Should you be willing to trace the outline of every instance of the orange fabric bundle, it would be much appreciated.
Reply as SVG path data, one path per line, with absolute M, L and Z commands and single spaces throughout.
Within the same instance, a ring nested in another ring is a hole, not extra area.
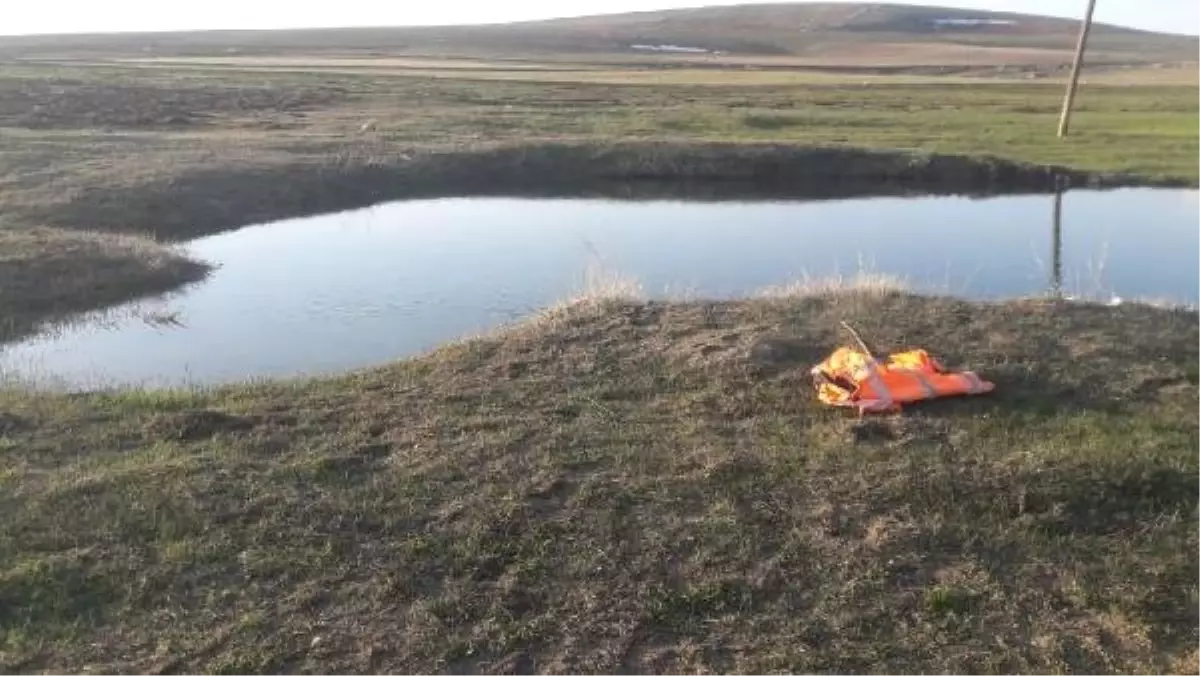
M 949 396 L 986 393 L 994 390 L 994 384 L 983 380 L 971 371 L 948 372 L 924 350 L 918 349 L 893 354 L 882 364 L 864 352 L 844 347 L 839 349 L 811 370 L 819 399 L 828 405 L 854 407 L 861 412 L 880 412 L 897 410 L 901 404 Z

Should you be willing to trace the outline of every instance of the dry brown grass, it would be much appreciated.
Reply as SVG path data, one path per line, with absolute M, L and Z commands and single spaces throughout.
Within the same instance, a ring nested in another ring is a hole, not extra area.
M 231 67 L 350 68 L 430 71 L 434 70 L 507 71 L 598 70 L 606 62 L 623 64 L 624 69 L 611 69 L 610 74 L 633 67 L 652 68 L 666 64 L 685 66 L 705 70 L 731 66 L 744 66 L 766 68 L 813 68 L 876 67 L 885 68 L 935 66 L 987 67 L 1040 65 L 1054 69 L 1070 63 L 1072 52 L 1069 46 L 1057 49 L 1009 47 L 947 43 L 912 42 L 882 42 L 867 44 L 836 44 L 825 46 L 815 55 L 679 55 L 611 54 L 573 55 L 572 62 L 503 59 L 433 58 L 393 55 L 370 58 L 326 55 L 157 57 L 120 60 L 120 63 L 218 66 Z M 1101 57 L 1088 65 L 1102 66 L 1105 60 Z
M 292 55 L 288 56 L 228 56 L 132 58 L 115 60 L 118 64 L 187 65 L 271 67 L 312 68 L 365 69 L 369 72 L 378 69 L 403 70 L 510 70 L 515 71 L 538 70 L 585 70 L 589 68 L 584 64 L 564 64 L 551 61 L 543 62 L 516 61 L 508 59 L 492 60 L 461 58 L 427 58 L 407 56 L 379 56 L 370 58 L 346 56 L 310 55 Z
M 803 276 L 799 279 L 786 283 L 767 287 L 759 291 L 756 295 L 762 298 L 785 299 L 827 294 L 849 293 L 875 295 L 877 296 L 912 290 L 911 284 L 903 277 L 861 269 L 850 275 L 836 275 L 819 277 Z
M 1195 64 L 1163 64 L 1156 66 L 1103 69 L 1098 72 L 1088 72 L 1080 78 L 1083 84 L 1101 84 L 1125 86 L 1160 86 L 1164 85 L 1195 86 L 1200 83 L 1200 68 Z

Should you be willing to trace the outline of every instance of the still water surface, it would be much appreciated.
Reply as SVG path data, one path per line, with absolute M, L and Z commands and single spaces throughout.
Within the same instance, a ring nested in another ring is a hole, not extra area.
M 220 266 L 209 278 L 161 300 L 128 305 L 19 344 L 0 348 L 0 375 L 75 388 L 122 384 L 218 383 L 255 377 L 323 373 L 380 363 L 426 350 L 444 341 L 522 317 L 580 289 L 586 269 L 596 265 L 637 278 L 649 296 L 739 297 L 807 276 L 852 275 L 860 269 L 902 276 L 919 290 L 986 299 L 1043 294 L 1058 284 L 1065 293 L 1105 298 L 1164 298 L 1194 304 L 1198 299 L 1200 220 L 1196 190 L 1129 189 L 1103 192 L 1072 191 L 1062 197 L 1060 227 L 1055 237 L 1053 196 L 875 198 L 820 202 L 636 202 L 589 199 L 460 198 L 395 202 L 355 211 L 259 225 L 188 242 L 187 253 Z

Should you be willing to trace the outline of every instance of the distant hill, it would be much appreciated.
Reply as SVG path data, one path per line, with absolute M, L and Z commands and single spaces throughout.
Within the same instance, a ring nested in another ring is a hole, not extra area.
M 562 39 L 559 50 L 573 44 L 578 51 L 618 50 L 631 44 L 671 44 L 737 53 L 783 54 L 804 55 L 843 43 L 916 42 L 947 42 L 1003 47 L 1060 49 L 1073 47 L 1079 25 L 1079 21 L 1033 15 L 892 4 L 828 3 L 779 3 L 632 13 L 535 22 L 496 27 L 498 34 L 509 31 L 538 42 Z M 1095 24 L 1089 48 L 1133 54 L 1182 56 L 1195 59 L 1198 40 L 1194 37 L 1163 34 L 1103 24 Z
M 147 55 L 273 54 L 317 51 L 401 54 L 520 56 L 574 55 L 651 57 L 657 55 L 747 57 L 786 57 L 803 60 L 918 62 L 1061 60 L 1074 45 L 1078 21 L 1025 14 L 875 3 L 784 3 L 744 5 L 630 13 L 480 26 L 324 29 L 267 31 L 213 31 L 178 33 L 0 37 L 0 53 L 10 57 L 80 52 Z M 1197 37 L 1150 32 L 1097 23 L 1089 47 L 1089 57 L 1100 61 L 1127 62 L 1197 61 Z

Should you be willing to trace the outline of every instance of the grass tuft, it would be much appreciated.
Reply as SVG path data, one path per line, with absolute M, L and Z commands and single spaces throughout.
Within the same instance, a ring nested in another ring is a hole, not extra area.
M 910 284 L 904 277 L 861 269 L 849 276 L 837 275 L 817 277 L 805 275 L 800 279 L 780 285 L 767 286 L 756 293 L 756 297 L 774 299 L 790 299 L 821 295 L 862 294 L 873 296 L 882 296 L 911 290 Z
M 599 303 L 611 301 L 637 301 L 646 298 L 642 282 L 633 275 L 608 268 L 599 263 L 590 263 L 585 271 L 582 289 L 571 298 L 572 302 Z

